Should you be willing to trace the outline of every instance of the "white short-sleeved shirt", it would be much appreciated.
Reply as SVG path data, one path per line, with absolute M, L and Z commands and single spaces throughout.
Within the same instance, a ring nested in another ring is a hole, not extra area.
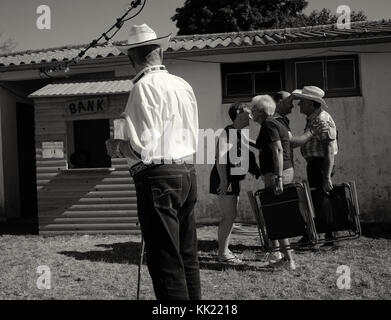
M 196 99 L 192 87 L 184 80 L 167 72 L 163 65 L 144 68 L 133 80 L 135 84 L 130 94 L 123 116 L 125 120 L 124 138 L 129 141 L 132 148 L 144 163 L 157 162 L 163 160 L 178 160 L 190 157 L 196 152 L 198 141 L 198 112 Z

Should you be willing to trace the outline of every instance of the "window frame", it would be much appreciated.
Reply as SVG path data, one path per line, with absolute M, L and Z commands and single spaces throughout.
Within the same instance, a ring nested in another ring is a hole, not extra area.
M 280 75 L 280 82 L 281 90 L 283 90 L 284 80 L 285 74 L 284 70 L 272 70 L 270 71 L 254 71 L 253 74 L 254 79 L 253 80 L 253 90 L 254 94 L 264 94 L 266 93 L 257 92 L 256 89 L 256 80 L 255 75 L 258 73 L 277 73 L 277 71 Z
M 340 55 L 336 56 L 327 56 L 311 58 L 301 59 L 300 58 L 292 60 L 294 67 L 294 87 L 298 89 L 297 82 L 297 64 L 301 63 L 322 61 L 323 71 L 323 79 L 324 85 L 322 89 L 325 91 L 325 98 L 340 97 L 361 96 L 360 76 L 359 71 L 358 55 Z M 348 88 L 328 89 L 329 84 L 327 76 L 327 62 L 332 61 L 342 61 L 345 60 L 349 60 L 353 61 L 353 72 L 354 88 Z
M 327 80 L 328 80 L 327 66 L 327 62 L 334 61 L 338 61 L 349 60 L 353 61 L 353 76 L 354 86 L 351 88 L 347 88 L 329 89 L 328 87 L 329 83 L 326 81 L 327 86 L 327 88 L 326 88 L 328 92 L 336 90 L 340 91 L 343 90 L 355 90 L 358 86 L 357 72 L 354 59 L 348 58 L 344 59 L 326 59 L 325 62 L 325 72 L 326 70 L 325 76 L 326 80 Z
M 228 87 L 228 81 L 227 76 L 232 75 L 244 75 L 249 74 L 251 75 L 252 87 L 251 89 L 253 93 L 254 91 L 254 84 L 255 86 L 254 79 L 254 73 L 250 71 L 245 71 L 241 72 L 229 72 L 225 73 L 224 78 L 225 82 L 224 91 L 224 96 L 228 98 L 237 97 L 246 97 L 248 96 L 247 92 L 246 94 L 237 94 L 230 96 L 227 91 Z M 252 94 L 251 92 L 250 94 Z
M 241 62 L 235 63 L 220 63 L 220 71 L 222 86 L 222 104 L 231 103 L 241 101 L 251 100 L 255 95 L 260 94 L 267 94 L 272 92 L 267 92 L 263 93 L 255 92 L 256 87 L 255 84 L 255 74 L 258 73 L 279 72 L 280 76 L 280 84 L 282 89 L 284 88 L 284 84 L 286 84 L 286 68 L 284 60 L 270 60 L 266 61 Z M 228 95 L 227 75 L 231 74 L 251 74 L 252 88 L 252 93 L 239 95 L 239 94 L 232 95 Z M 268 64 L 272 66 L 270 72 L 266 69 Z
M 322 88 L 325 92 L 325 98 L 362 96 L 361 83 L 361 77 L 359 65 L 359 55 L 331 55 L 329 56 L 325 56 L 305 58 L 299 58 L 259 61 L 231 63 L 221 63 L 220 66 L 222 103 L 224 104 L 247 100 L 251 100 L 253 96 L 261 93 L 255 93 L 255 74 L 259 72 L 264 72 L 261 66 L 265 66 L 268 64 L 280 64 L 279 68 L 271 69 L 271 72 L 275 71 L 279 71 L 280 75 L 282 90 L 291 91 L 295 89 L 302 89 L 297 87 L 297 63 L 307 63 L 319 61 L 322 62 L 322 71 L 324 87 Z M 328 89 L 327 66 L 327 61 L 340 61 L 342 60 L 349 60 L 353 61 L 353 76 L 355 88 Z M 233 74 L 244 74 L 247 73 L 252 73 L 252 95 L 235 95 L 229 96 L 227 90 L 227 80 L 226 75 Z
M 321 87 L 321 88 L 325 88 L 326 85 L 325 80 L 325 64 L 324 60 L 320 59 L 315 59 L 317 60 L 312 60 L 306 61 L 308 60 L 300 61 L 302 60 L 296 61 L 294 63 L 294 77 L 295 85 L 293 85 L 297 88 L 299 88 L 298 84 L 297 69 L 297 65 L 300 64 L 306 64 L 320 62 L 322 63 L 322 76 L 323 84 Z

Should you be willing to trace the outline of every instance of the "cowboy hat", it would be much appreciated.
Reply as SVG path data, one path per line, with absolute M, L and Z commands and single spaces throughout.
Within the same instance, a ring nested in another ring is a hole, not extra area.
M 298 89 L 294 90 L 292 93 L 293 96 L 299 99 L 305 99 L 317 102 L 321 104 L 321 106 L 328 107 L 324 99 L 323 98 L 325 94 L 323 90 L 318 87 L 314 86 L 304 86 L 302 90 Z
M 123 44 L 118 44 L 114 46 L 122 52 L 127 55 L 128 50 L 133 48 L 142 46 L 147 45 L 152 45 L 154 44 L 160 46 L 163 50 L 167 50 L 169 44 L 170 34 L 164 37 L 157 37 L 156 33 L 146 24 L 140 25 L 135 25 L 131 27 L 128 38 L 127 43 Z

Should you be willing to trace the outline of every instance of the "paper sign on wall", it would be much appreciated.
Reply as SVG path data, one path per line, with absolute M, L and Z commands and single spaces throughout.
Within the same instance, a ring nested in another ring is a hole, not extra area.
M 53 142 L 42 142 L 42 158 L 46 159 L 51 158 L 63 158 L 64 156 L 64 150 L 63 141 L 55 141 Z
M 125 136 L 124 132 L 125 128 L 125 120 L 123 119 L 116 119 L 113 121 L 114 129 L 114 139 L 120 139 L 125 140 Z

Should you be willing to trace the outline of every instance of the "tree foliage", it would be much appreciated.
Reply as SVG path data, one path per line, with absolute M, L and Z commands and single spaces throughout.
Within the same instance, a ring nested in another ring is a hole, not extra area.
M 338 17 L 335 13 L 334 15 L 330 10 L 327 9 L 323 9 L 319 11 L 312 11 L 309 15 L 305 16 L 304 17 L 303 22 L 303 26 L 333 24 L 337 23 Z M 361 21 L 365 21 L 368 19 L 367 18 L 362 10 L 358 12 L 352 11 L 350 15 L 351 22 Z
M 305 0 L 186 0 L 184 6 L 176 9 L 176 13 L 172 18 L 179 30 L 178 35 L 198 34 L 228 32 L 247 31 L 252 30 L 278 28 L 298 27 L 311 25 L 335 23 L 338 17 L 329 10 L 325 9 L 318 11 L 314 11 L 307 15 L 302 12 L 309 3 Z M 366 20 L 365 14 L 361 11 L 351 13 L 351 21 L 361 21 Z
M 10 39 L 4 40 L 1 39 L 3 34 L 4 33 L 0 32 L 0 54 L 6 54 L 11 52 L 16 48 L 17 44 L 17 43 L 14 39 Z

